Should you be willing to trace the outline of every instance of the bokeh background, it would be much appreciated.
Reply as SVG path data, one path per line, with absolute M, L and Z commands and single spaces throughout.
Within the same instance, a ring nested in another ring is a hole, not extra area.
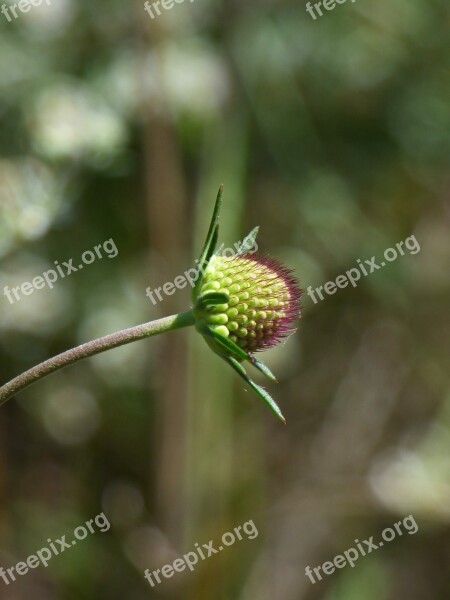
M 450 431 L 449 320 L 450 206 L 449 197 L 450 67 L 448 0 L 350 0 L 314 22 L 301 0 L 187 1 L 151 20 L 141 2 L 53 0 L 52 5 L 36 7 L 9 24 L 0 13 L 0 379 L 2 383 L 43 359 L 86 340 L 189 307 L 188 288 L 153 306 L 144 291 L 172 280 L 191 266 L 201 247 L 219 183 L 226 184 L 221 239 L 228 246 L 260 224 L 259 247 L 293 267 L 304 287 L 321 285 L 414 233 L 422 252 L 404 257 L 317 304 L 305 295 L 299 333 L 263 357 L 281 381 L 270 387 L 289 423 L 284 428 L 193 331 L 184 330 L 108 352 L 48 377 L 0 409 L 0 566 L 9 567 L 104 510 L 112 530 L 97 534 L 7 587 L 0 579 L 1 600 L 152 600 L 269 600 L 424 600 L 450 598 Z M 195 572 L 178 574 L 152 590 L 143 577 L 144 568 L 153 570 L 252 518 L 260 534 L 200 564 Z M 412 514 L 419 527 L 418 534 L 401 536 L 375 553 L 313 585 L 305 575 L 305 567 L 321 564 L 349 547 Z M 120 255 L 102 260 L 11 305 L 3 294 L 4 285 L 13 287 L 113 237 Z

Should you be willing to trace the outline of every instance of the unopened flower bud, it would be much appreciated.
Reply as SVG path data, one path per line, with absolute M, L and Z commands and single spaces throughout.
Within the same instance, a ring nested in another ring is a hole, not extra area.
M 205 271 L 200 290 L 200 296 L 212 292 L 227 295 L 228 303 L 214 304 L 196 312 L 201 326 L 206 325 L 217 333 L 228 338 L 241 348 L 249 352 L 261 351 L 271 347 L 295 331 L 294 325 L 300 315 L 300 292 L 297 282 L 290 271 L 274 259 L 258 257 L 253 254 L 246 254 L 232 257 L 218 256 L 212 257 Z

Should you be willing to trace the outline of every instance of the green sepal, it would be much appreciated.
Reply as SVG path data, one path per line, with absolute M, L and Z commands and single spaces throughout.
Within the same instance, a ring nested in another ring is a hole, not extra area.
M 277 382 L 277 380 L 267 365 L 258 359 L 253 355 L 249 354 L 250 358 L 249 359 L 252 365 L 256 368 L 270 380 L 274 382 Z
M 217 245 L 219 228 L 218 223 L 222 201 L 223 185 L 221 185 L 218 192 L 207 236 L 198 262 L 199 266 L 198 267 L 200 275 L 195 284 L 192 295 L 194 303 L 197 298 L 203 277 L 203 273 L 208 263 L 214 252 Z
M 213 329 L 206 327 L 204 331 L 202 331 L 203 334 L 212 337 L 216 345 L 219 347 L 220 351 L 214 350 L 222 356 L 229 357 L 230 355 L 237 359 L 242 360 L 249 360 L 249 356 L 247 352 L 238 346 L 230 339 L 218 333 Z
M 247 374 L 243 366 L 237 361 L 231 357 L 225 357 L 225 359 L 242 378 L 257 394 L 268 406 L 275 416 L 282 422 L 286 425 L 286 421 L 280 409 L 276 403 L 267 391 L 263 388 L 252 381 Z
M 237 252 L 238 256 L 246 253 L 253 247 L 256 240 L 257 235 L 259 231 L 259 226 L 257 226 L 246 236 L 238 248 Z
M 210 245 L 204 259 L 203 263 L 199 263 L 202 265 L 203 271 L 207 266 L 211 258 L 214 254 L 216 249 L 219 235 L 219 225 L 217 224 L 214 229 Z
M 219 304 L 227 304 L 229 301 L 229 297 L 226 293 L 211 291 L 207 291 L 198 297 L 196 301 L 195 308 L 197 310 L 205 309 L 211 306 Z

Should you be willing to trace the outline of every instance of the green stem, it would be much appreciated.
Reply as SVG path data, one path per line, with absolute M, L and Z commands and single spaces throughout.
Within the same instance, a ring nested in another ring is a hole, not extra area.
M 123 330 L 117 332 L 86 343 L 55 356 L 26 371 L 0 388 L 0 405 L 30 385 L 56 371 L 81 360 L 108 350 L 142 339 L 194 324 L 194 317 L 192 311 L 166 317 Z

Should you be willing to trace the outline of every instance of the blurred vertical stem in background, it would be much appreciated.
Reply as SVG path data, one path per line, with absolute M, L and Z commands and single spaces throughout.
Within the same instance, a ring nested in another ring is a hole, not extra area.
M 145 181 L 145 193 L 150 244 L 149 264 L 153 281 L 162 283 L 181 273 L 186 269 L 187 249 L 186 224 L 187 220 L 186 187 L 182 170 L 181 150 L 173 117 L 170 113 L 167 102 L 161 101 L 146 103 L 142 108 L 142 135 Z M 156 496 L 155 504 L 156 520 L 171 544 L 181 546 L 183 537 L 184 507 L 184 471 L 186 415 L 185 411 L 186 387 L 186 345 L 183 337 L 177 340 L 163 339 L 159 351 L 157 368 L 151 367 L 153 374 L 165 373 L 164 378 L 158 379 L 156 393 L 159 397 L 151 424 L 153 445 L 150 449 L 151 467 L 149 497 Z M 157 56 L 168 35 L 157 20 L 150 21 L 140 13 L 136 17 L 140 37 L 138 81 L 141 85 L 145 81 L 148 68 L 148 56 L 151 51 Z M 171 296 L 165 296 L 160 305 L 153 306 L 149 301 L 149 313 L 160 311 L 165 314 L 177 306 L 186 305 L 186 299 L 181 293 Z M 162 77 L 161 73 L 155 68 L 155 77 Z M 165 88 L 163 82 L 159 81 L 160 90 Z M 142 98 L 147 97 L 143 91 Z
M 191 335 L 188 372 L 189 384 L 188 417 L 188 463 L 186 478 L 188 490 L 186 510 L 186 542 L 189 547 L 195 542 L 215 536 L 220 536 L 236 523 L 237 516 L 232 513 L 232 502 L 236 489 L 236 478 L 233 467 L 236 436 L 234 413 L 236 407 L 235 392 L 236 379 L 233 372 L 224 368 L 222 363 L 196 335 Z M 203 177 L 199 188 L 194 223 L 193 254 L 199 253 L 210 216 L 211 200 L 215 195 L 218 182 L 224 182 L 224 202 L 221 221 L 220 241 L 227 247 L 243 237 L 243 219 L 245 208 L 245 174 L 247 170 L 248 126 L 246 113 L 225 115 L 209 129 L 203 149 Z M 196 578 L 188 597 L 193 599 L 225 597 L 227 576 L 222 561 L 217 561 L 208 567 L 211 577 L 205 587 L 201 578 Z M 213 521 L 220 530 L 210 530 Z M 247 448 L 248 453 L 252 455 L 252 448 Z

